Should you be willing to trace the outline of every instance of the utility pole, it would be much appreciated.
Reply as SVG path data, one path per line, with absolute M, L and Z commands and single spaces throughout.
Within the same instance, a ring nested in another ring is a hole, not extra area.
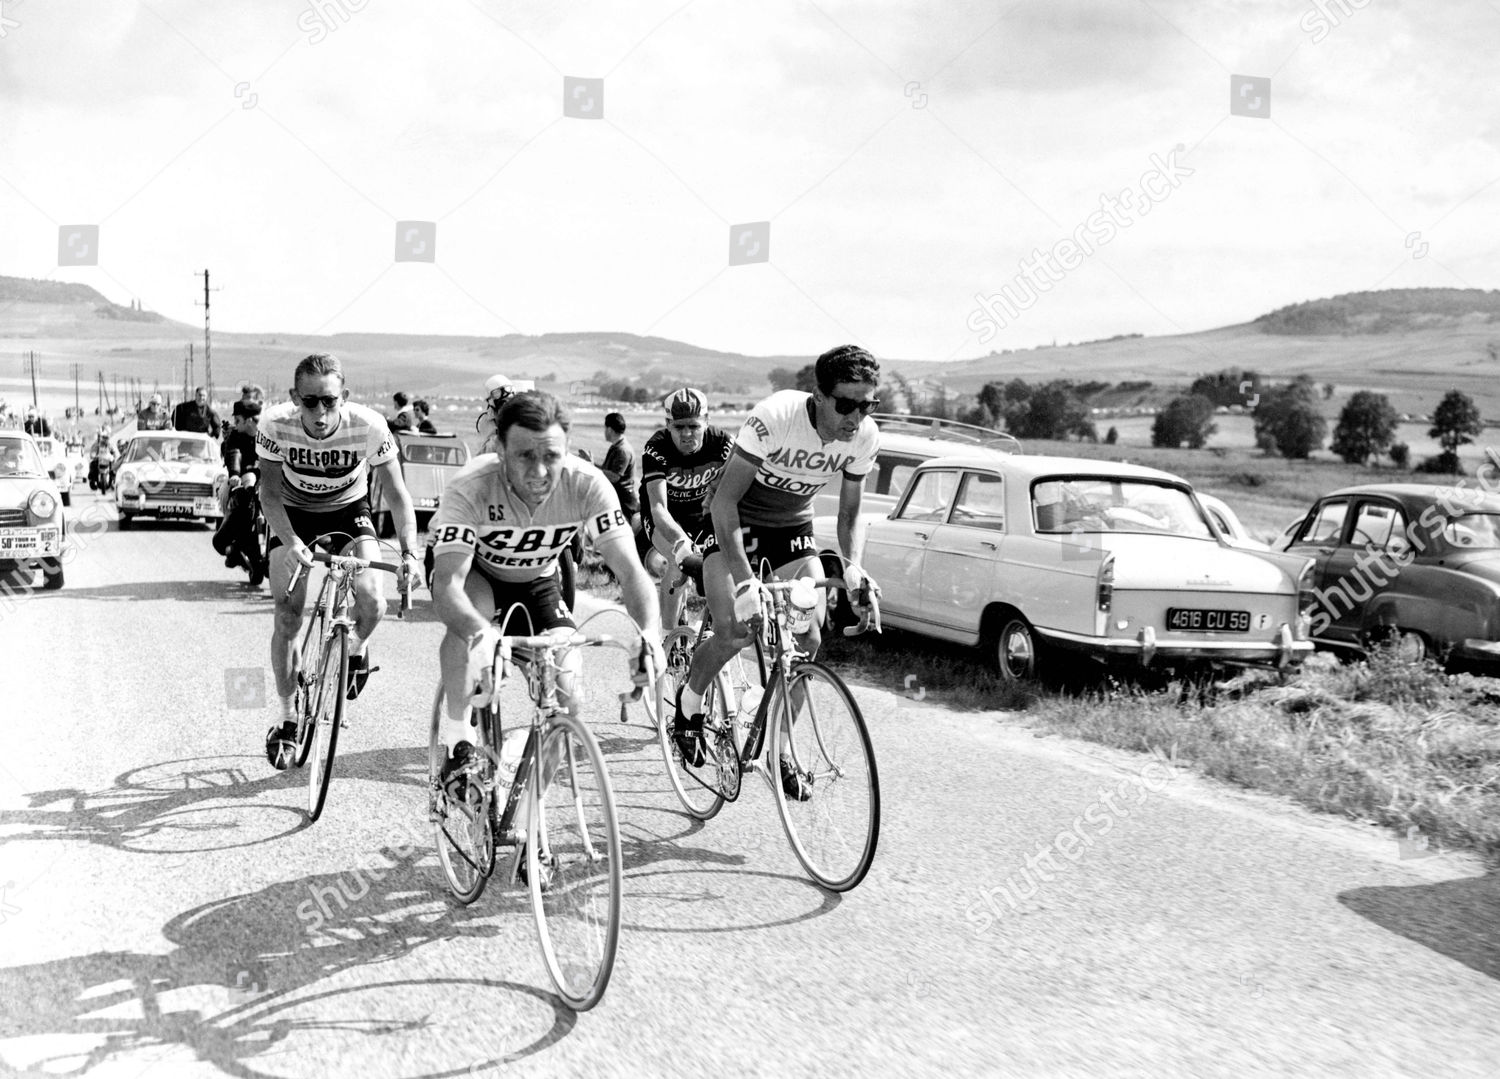
M 72 365 L 75 388 L 75 404 L 74 408 L 75 414 L 78 418 L 82 418 L 79 384 L 79 364 L 75 362 Z
M 211 365 L 210 309 L 210 291 L 218 291 L 222 289 L 210 289 L 210 276 L 208 268 L 201 272 L 204 285 L 204 297 L 202 303 L 204 310 L 205 368 L 205 382 L 210 401 L 213 399 L 213 383 Z M 197 272 L 193 276 L 200 276 Z

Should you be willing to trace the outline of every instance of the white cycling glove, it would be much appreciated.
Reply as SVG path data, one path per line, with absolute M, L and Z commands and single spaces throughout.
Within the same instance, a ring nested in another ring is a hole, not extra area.
M 742 624 L 748 624 L 752 618 L 759 616 L 762 610 L 762 589 L 759 581 L 752 577 L 736 585 L 734 592 L 734 618 Z
M 492 664 L 498 645 L 501 649 L 499 667 L 502 679 L 511 657 L 511 651 L 494 625 L 488 625 L 469 640 L 468 677 L 469 684 L 476 687 L 470 699 L 471 707 L 483 708 L 493 703 L 494 698 L 500 687 L 500 682 L 495 679 Z
M 843 579 L 852 602 L 861 589 L 868 588 L 873 595 L 879 595 L 880 590 L 878 585 L 863 568 L 856 563 L 848 562 L 845 567 Z
M 695 545 L 688 539 L 684 538 L 676 542 L 672 547 L 672 559 L 677 566 L 681 567 L 685 559 L 695 551 Z

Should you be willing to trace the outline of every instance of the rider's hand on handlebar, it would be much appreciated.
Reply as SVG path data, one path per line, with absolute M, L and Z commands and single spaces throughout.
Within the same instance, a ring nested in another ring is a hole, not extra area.
M 856 626 L 846 628 L 845 634 L 850 636 L 868 631 L 881 632 L 879 604 L 880 589 L 878 583 L 858 564 L 850 562 L 846 564 L 844 579 L 850 603 L 860 615 L 860 623 Z
M 658 636 L 646 632 L 641 639 L 641 646 L 638 654 L 633 680 L 636 685 L 643 686 L 648 685 L 653 674 L 658 677 L 664 672 L 666 664 L 665 652 Z
M 736 585 L 734 595 L 734 617 L 737 622 L 748 625 L 752 619 L 760 617 L 762 610 L 762 589 L 759 581 L 752 577 Z
M 303 572 L 312 569 L 315 564 L 312 550 L 299 539 L 294 539 L 291 545 L 291 553 L 301 565 Z
M 423 577 L 424 566 L 421 558 L 412 550 L 402 551 L 401 561 L 402 571 L 400 578 L 400 587 L 403 592 L 412 592 Z
M 684 538 L 676 542 L 672 547 L 672 558 L 675 565 L 681 570 L 685 560 L 698 551 L 696 547 L 690 540 Z
M 488 625 L 469 640 L 468 671 L 468 683 L 477 687 L 470 700 L 471 706 L 475 708 L 485 707 L 491 704 L 500 684 L 495 677 L 495 660 L 497 647 L 501 648 L 498 665 L 502 680 L 510 657 L 510 650 L 495 625 Z

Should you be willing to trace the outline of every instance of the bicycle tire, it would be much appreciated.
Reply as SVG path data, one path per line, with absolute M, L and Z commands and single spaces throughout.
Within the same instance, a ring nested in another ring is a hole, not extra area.
M 299 653 L 298 667 L 295 674 L 294 703 L 297 720 L 296 752 L 292 763 L 295 768 L 303 768 L 312 745 L 315 725 L 315 711 L 318 703 L 316 690 L 320 671 L 317 663 L 322 642 L 325 616 L 315 613 L 308 621 Z
M 440 796 L 442 806 L 457 810 L 458 820 L 451 811 L 442 821 L 433 822 L 434 840 L 442 870 L 450 892 L 459 903 L 469 905 L 481 897 L 495 865 L 495 827 L 493 811 L 495 792 L 492 782 L 467 783 L 466 801 L 462 807 L 454 806 L 444 794 Z M 444 695 L 440 691 L 436 700 L 430 734 L 429 757 L 429 777 L 437 777 L 441 766 L 443 750 L 439 735 L 439 719 Z M 488 745 L 494 755 L 486 755 L 486 761 L 498 760 L 498 749 L 490 743 L 488 732 L 496 728 L 481 716 L 481 743 Z
M 770 777 L 778 810 L 794 854 L 816 882 L 835 893 L 850 890 L 863 880 L 873 862 L 878 841 L 880 814 L 878 771 L 867 727 L 851 693 L 836 672 L 816 660 L 796 663 L 787 682 L 776 690 L 775 712 L 768 717 L 771 733 Z M 787 754 L 798 771 L 811 778 L 810 798 L 804 801 L 788 797 L 780 777 L 780 759 Z M 803 690 L 795 723 L 790 720 L 796 690 Z
M 318 820 L 324 808 L 331 779 L 339 732 L 343 722 L 348 674 L 348 649 L 347 628 L 337 625 L 323 647 L 317 690 L 317 718 L 310 737 L 308 784 L 308 811 L 310 823 Z
M 544 963 L 560 996 L 575 1011 L 586 1011 L 599 1002 L 609 982 L 618 945 L 623 891 L 622 854 L 614 799 L 602 751 L 584 723 L 564 713 L 547 720 L 535 764 L 529 777 L 526 864 L 528 883 Z
M 680 803 L 689 815 L 700 821 L 712 819 L 722 807 L 724 799 L 721 793 L 705 785 L 693 773 L 693 769 L 685 762 L 673 736 L 677 693 L 685 684 L 697 633 L 692 627 L 680 626 L 664 636 L 663 650 L 667 660 L 665 676 L 661 681 L 664 691 L 658 707 L 658 740 L 670 783 Z M 720 680 L 716 680 L 709 693 L 714 694 Z M 710 701 L 705 697 L 706 714 Z

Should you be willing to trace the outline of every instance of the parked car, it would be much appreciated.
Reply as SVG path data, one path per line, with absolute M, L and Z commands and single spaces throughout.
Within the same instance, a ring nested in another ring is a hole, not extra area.
M 219 443 L 205 434 L 172 431 L 138 432 L 126 442 L 123 452 L 115 462 L 115 499 L 121 530 L 127 529 L 139 516 L 199 521 L 214 526 L 222 517 L 222 509 L 213 489 L 225 472 L 219 456 Z
M 397 430 L 396 437 L 398 456 L 404 481 L 415 510 L 419 529 L 424 529 L 439 506 L 442 493 L 447 483 L 471 459 L 467 445 L 453 434 L 425 434 Z M 370 505 L 375 511 L 377 532 L 387 538 L 396 534 L 390 506 L 384 504 L 384 490 L 378 476 L 372 473 L 370 484 Z
M 1302 521 L 1287 550 L 1315 559 L 1315 589 L 1310 632 L 1319 647 L 1363 653 L 1376 643 L 1391 642 L 1410 658 L 1433 657 L 1449 663 L 1466 662 L 1500 673 L 1500 495 L 1474 487 L 1440 487 L 1412 484 L 1373 484 L 1339 489 L 1318 500 Z
M 44 575 L 43 589 L 60 590 L 64 582 L 62 558 L 66 534 L 66 522 L 62 507 L 62 496 L 54 480 L 47 472 L 33 438 L 19 431 L 0 431 L 0 579 L 7 580 L 18 573 L 31 573 L 40 568 Z
M 1200 490 L 1196 493 L 1205 510 L 1228 542 L 1233 546 L 1248 550 L 1270 550 L 1271 546 L 1253 538 L 1232 509 L 1225 501 L 1213 495 Z
M 38 453 L 42 460 L 44 469 L 57 485 L 63 506 L 71 506 L 71 486 L 73 482 L 74 469 L 67 457 L 66 445 L 62 440 L 47 436 L 32 436 Z
M 933 417 L 876 413 L 874 417 L 880 431 L 880 444 L 875 466 L 865 481 L 860 512 L 885 514 L 892 510 L 918 465 L 939 456 L 962 453 L 1001 457 L 1022 452 L 1021 443 L 1011 435 L 986 428 Z M 839 483 L 832 483 L 814 498 L 814 515 L 836 515 L 839 501 Z
M 883 620 L 889 625 L 948 641 L 979 646 L 1007 682 L 1032 677 L 1054 657 L 1068 651 L 1104 662 L 1123 660 L 1157 669 L 1199 663 L 1293 667 L 1313 651 L 1300 608 L 1310 602 L 1311 564 L 1308 558 L 1234 548 L 1211 522 L 1189 484 L 1173 474 L 1139 466 L 1074 458 L 990 454 L 941 457 L 918 465 L 897 507 L 886 517 L 861 515 L 866 534 L 864 565 L 881 585 Z M 814 521 L 815 539 L 829 571 L 837 570 L 836 520 L 825 515 Z

